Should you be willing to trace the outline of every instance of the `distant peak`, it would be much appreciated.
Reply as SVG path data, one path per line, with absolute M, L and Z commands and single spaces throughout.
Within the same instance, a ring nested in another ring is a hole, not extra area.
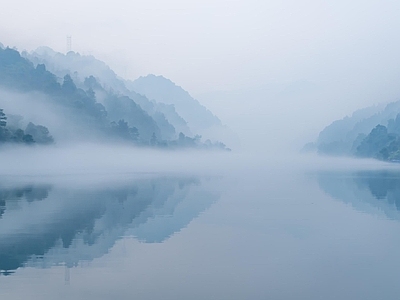
M 167 78 L 162 75 L 149 74 L 143 77 L 144 78 L 153 79 L 161 81 L 161 80 L 163 81 L 167 81 L 172 82 L 171 80 Z
M 161 75 L 149 74 L 145 76 L 140 76 L 139 78 L 134 81 L 136 81 L 140 82 L 141 81 L 151 82 L 153 84 L 161 84 L 164 86 L 170 86 L 182 88 L 179 86 L 171 80 Z
M 54 56 L 57 52 L 55 51 L 51 48 L 47 46 L 43 46 L 39 47 L 35 50 L 33 51 L 40 55 L 50 55 Z

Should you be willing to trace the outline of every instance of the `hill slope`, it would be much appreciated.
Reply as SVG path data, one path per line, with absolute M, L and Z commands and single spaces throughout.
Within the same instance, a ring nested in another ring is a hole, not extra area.
M 206 108 L 203 106 L 186 91 L 182 88 L 163 76 L 147 75 L 148 76 L 138 78 L 135 81 L 126 83 L 127 87 L 145 96 L 150 99 L 169 105 L 173 105 L 178 114 L 188 121 L 188 125 L 192 132 L 199 133 L 201 134 L 204 130 L 214 126 L 221 126 L 221 121 Z

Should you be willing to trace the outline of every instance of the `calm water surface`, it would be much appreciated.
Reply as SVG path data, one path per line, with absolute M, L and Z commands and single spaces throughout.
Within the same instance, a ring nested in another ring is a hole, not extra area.
M 276 171 L 263 172 L 238 172 L 223 176 L 148 174 L 123 174 L 115 176 L 2 177 L 0 187 L 0 299 L 264 299 L 400 299 L 400 171 L 292 172 Z

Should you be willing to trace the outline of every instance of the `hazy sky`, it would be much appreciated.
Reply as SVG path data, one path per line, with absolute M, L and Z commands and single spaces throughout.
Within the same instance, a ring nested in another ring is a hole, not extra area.
M 268 111 L 273 111 L 270 117 L 276 117 L 276 111 L 290 107 L 287 119 L 313 110 L 302 130 L 320 131 L 320 126 L 346 114 L 359 107 L 400 98 L 400 44 L 399 40 L 400 18 L 400 1 L 370 0 L 337 1 L 297 0 L 263 1 L 259 0 L 236 1 L 216 0 L 171 0 L 105 1 L 13 0 L 0 10 L 0 42 L 17 48 L 31 50 L 42 45 L 47 45 L 60 52 L 66 52 L 66 35 L 72 35 L 72 50 L 87 54 L 91 53 L 110 64 L 121 76 L 133 78 L 151 73 L 164 75 L 188 90 L 228 121 L 236 119 L 242 114 L 259 114 L 259 120 Z M 266 85 L 274 88 L 259 89 L 259 94 L 248 97 L 244 97 L 249 89 Z M 276 98 L 274 93 L 281 88 L 286 93 L 288 88 L 292 93 L 290 97 L 282 96 Z M 243 90 L 233 95 L 221 94 L 218 98 L 214 91 L 229 91 Z

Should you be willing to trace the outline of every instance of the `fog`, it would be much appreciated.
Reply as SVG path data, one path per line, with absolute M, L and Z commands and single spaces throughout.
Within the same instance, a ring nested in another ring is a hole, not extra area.
M 24 0 L 18 0 L 8 4 L 0 13 L 0 40 L 4 45 L 15 46 L 21 50 L 32 50 L 40 46 L 47 45 L 61 52 L 66 52 L 66 35 L 72 36 L 72 50 L 85 54 L 92 54 L 108 63 L 122 77 L 132 79 L 151 73 L 169 78 L 187 90 L 220 117 L 223 123 L 237 130 L 246 145 L 251 142 L 253 147 L 263 145 L 277 149 L 282 147 L 301 148 L 303 142 L 313 140 L 322 128 L 334 120 L 350 114 L 356 109 L 374 104 L 396 100 L 400 94 L 398 69 L 400 44 L 396 38 L 400 20 L 397 15 L 400 3 L 393 1 L 346 1 L 324 2 L 313 0 L 300 2 L 291 0 L 277 1 L 180 1 L 118 1 L 102 3 L 92 1 L 78 2 L 42 1 L 38 4 Z
M 0 298 L 25 299 L 239 299 L 397 299 L 400 292 L 398 251 L 400 244 L 400 43 L 398 37 L 400 2 L 383 0 L 325 1 L 198 0 L 78 1 L 38 1 L 16 0 L 3 3 L 0 16 Z
M 51 135 L 61 144 L 66 143 L 78 142 L 84 140 L 92 140 L 94 132 L 82 123 L 77 121 L 73 111 L 66 107 L 58 104 L 49 97 L 39 92 L 21 93 L 0 88 L 0 105 L 8 115 L 9 122 L 13 119 L 12 116 L 16 116 L 20 118 L 19 124 L 14 124 L 18 127 L 25 128 L 29 122 L 40 125 L 46 126 L 49 130 Z
M 217 151 L 187 150 L 149 150 L 126 145 L 111 145 L 98 142 L 92 143 L 75 143 L 47 146 L 13 146 L 1 148 L 0 165 L 1 163 L 0 176 L 4 176 L 3 181 L 34 180 L 46 180 L 53 178 L 76 185 L 91 184 L 92 181 L 99 182 L 114 182 L 136 174 L 143 176 L 154 174 L 198 176 L 234 176 L 264 178 L 267 182 L 269 177 L 275 174 L 300 174 L 328 170 L 334 171 L 367 170 L 399 170 L 400 166 L 371 159 L 358 159 L 342 157 L 333 158 L 308 154 L 284 153 L 274 156 L 243 152 L 239 153 L 228 153 Z
M 75 185 L 86 184 L 93 181 L 121 180 L 125 174 L 131 176 L 135 174 L 178 174 L 210 176 L 223 176 L 235 174 L 253 174 L 250 176 L 266 176 L 265 172 L 271 173 L 278 172 L 313 172 L 319 170 L 380 170 L 384 169 L 397 170 L 400 166 L 371 159 L 356 159 L 348 157 L 337 157 L 321 156 L 311 153 L 302 153 L 291 147 L 282 148 L 285 130 L 278 130 L 274 133 L 270 132 L 274 129 L 272 120 L 263 120 L 270 127 L 262 135 L 250 127 L 258 123 L 257 117 L 264 113 L 255 114 L 252 124 L 232 127 L 243 135 L 242 146 L 230 152 L 195 149 L 158 149 L 136 146 L 126 142 L 116 140 L 111 142 L 103 135 L 75 116 L 73 111 L 39 92 L 19 93 L 0 89 L 0 105 L 10 115 L 23 116 L 20 122 L 22 129 L 30 122 L 46 126 L 55 139 L 55 143 L 51 145 L 36 145 L 30 146 L 11 144 L 1 145 L 0 174 L 6 180 L 9 175 L 12 181 L 40 176 L 34 180 L 39 180 L 43 175 L 44 181 L 48 180 L 48 176 L 58 176 L 58 180 L 70 182 Z M 74 175 L 80 175 L 79 180 L 74 180 Z M 88 181 L 82 180 L 87 175 Z M 286 140 L 287 144 L 294 142 Z

